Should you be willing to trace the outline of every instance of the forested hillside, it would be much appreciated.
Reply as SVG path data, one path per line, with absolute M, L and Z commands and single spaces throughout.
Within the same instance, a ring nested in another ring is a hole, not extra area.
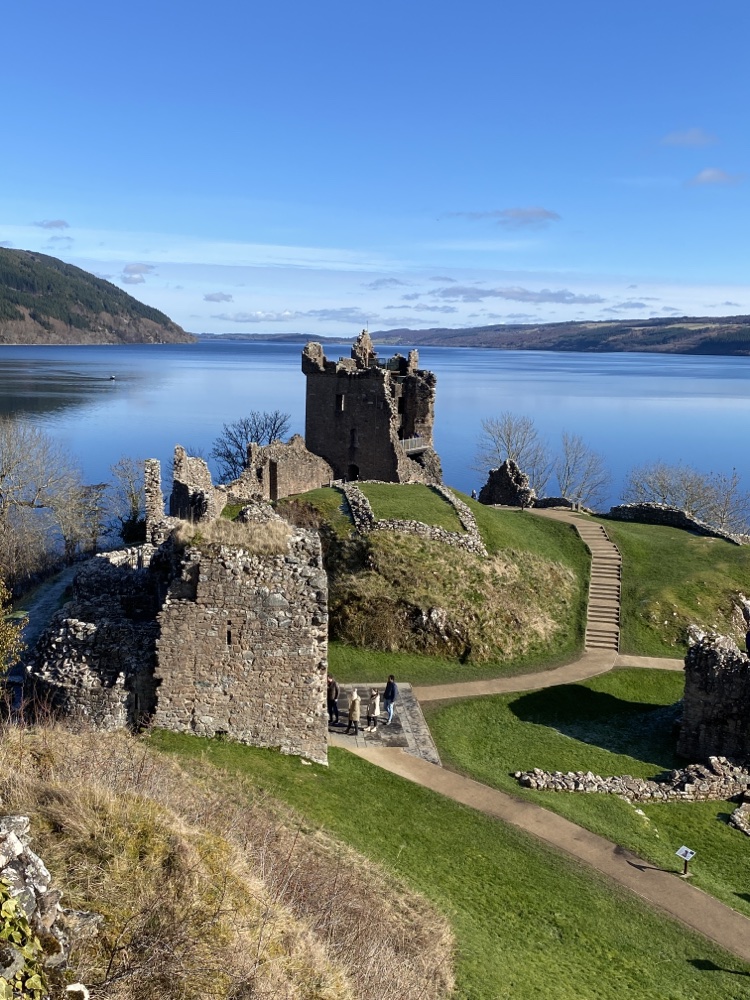
M 193 338 L 161 312 L 138 301 L 111 283 L 53 257 L 21 250 L 0 249 L 0 344 L 66 344 L 190 342 Z

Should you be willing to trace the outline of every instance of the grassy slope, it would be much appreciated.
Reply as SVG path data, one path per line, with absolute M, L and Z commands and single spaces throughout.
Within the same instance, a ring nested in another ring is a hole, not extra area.
M 750 853 L 746 837 L 725 824 L 733 804 L 721 802 L 631 805 L 615 796 L 538 792 L 522 789 L 511 775 L 515 770 L 588 770 L 604 775 L 625 774 L 650 778 L 685 762 L 675 758 L 672 727 L 676 714 L 674 703 L 682 696 L 683 678 L 680 673 L 640 670 L 619 670 L 584 683 L 523 694 L 485 698 L 438 706 L 425 705 L 425 713 L 444 762 L 480 781 L 538 803 L 670 870 L 679 870 L 680 863 L 673 853 L 684 843 L 698 852 L 693 868 L 695 884 L 750 916 Z
M 491 509 L 459 494 L 472 510 L 490 555 L 499 554 L 524 567 L 536 557 L 561 565 L 574 573 L 578 584 L 565 609 L 561 628 L 553 639 L 522 654 L 514 650 L 500 660 L 482 663 L 463 663 L 458 659 L 407 652 L 383 652 L 333 641 L 328 652 L 332 672 L 342 681 L 372 679 L 393 672 L 405 680 L 425 684 L 514 674 L 547 668 L 571 659 L 582 647 L 589 565 L 587 551 L 571 526 L 517 512 Z M 378 516 L 406 517 L 437 524 L 451 508 L 426 486 L 362 484 Z M 433 572 L 430 568 L 430 552 L 437 551 L 451 559 L 454 552 L 436 543 L 416 545 L 410 539 L 400 547 L 416 560 L 412 565 L 391 568 L 406 586 L 424 589 Z M 339 490 L 325 488 L 309 492 L 296 499 L 313 505 L 342 538 L 351 532 L 351 523 L 343 507 Z M 386 549 L 394 546 L 396 535 L 372 535 L 372 545 L 382 550 L 383 564 L 388 564 Z M 420 598 L 426 607 L 441 604 L 436 593 L 431 601 L 425 591 Z
M 644 1000 L 683 1000 L 702 997 L 741 997 L 744 981 L 730 970 L 750 974 L 740 963 L 684 929 L 653 913 L 635 899 L 512 829 L 374 767 L 342 751 L 331 751 L 330 767 L 302 766 L 299 760 L 232 744 L 160 732 L 151 737 L 157 747 L 185 758 L 195 757 L 242 776 L 301 810 L 309 824 L 325 828 L 392 870 L 435 902 L 450 917 L 457 939 L 457 997 L 473 1000 L 550 997 L 560 1000 L 619 1000 L 624 994 Z M 365 884 L 353 889 L 365 893 Z
M 621 652 L 647 655 L 681 657 L 686 649 L 686 628 L 691 624 L 732 633 L 732 594 L 747 588 L 750 582 L 750 546 L 736 546 L 722 540 L 695 536 L 683 530 L 666 527 L 605 520 L 601 522 L 623 556 L 622 623 Z

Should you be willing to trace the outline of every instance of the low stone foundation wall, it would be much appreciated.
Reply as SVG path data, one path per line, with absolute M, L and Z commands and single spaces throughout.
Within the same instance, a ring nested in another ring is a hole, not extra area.
M 708 765 L 692 764 L 683 769 L 672 771 L 664 780 L 649 780 L 626 775 L 605 778 L 591 772 L 553 772 L 536 769 L 526 772 L 515 772 L 515 777 L 521 786 L 533 789 L 566 792 L 613 794 L 632 801 L 692 801 L 727 800 L 746 793 L 750 788 L 750 771 L 722 757 L 710 757 Z
M 683 510 L 658 503 L 645 502 L 636 504 L 625 504 L 612 507 L 608 513 L 599 516 L 614 520 L 647 523 L 674 527 L 689 531 L 695 534 L 723 539 L 737 545 L 743 544 L 742 538 L 738 535 L 730 533 L 714 527 L 692 516 Z
M 429 525 L 419 521 L 402 519 L 377 519 L 365 494 L 355 484 L 350 483 L 340 486 L 348 503 L 356 529 L 363 535 L 375 531 L 387 531 L 412 534 L 459 548 L 484 557 L 488 555 L 470 508 L 455 496 L 446 486 L 432 486 L 455 510 L 466 533 L 451 532 L 439 526 Z

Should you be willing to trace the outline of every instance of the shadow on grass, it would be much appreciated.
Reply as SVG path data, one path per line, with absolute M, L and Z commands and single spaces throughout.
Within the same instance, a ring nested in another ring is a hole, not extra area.
M 697 971 L 712 972 L 724 972 L 745 977 L 750 976 L 750 972 L 722 967 L 710 960 L 696 958 L 698 959 L 689 959 L 688 963 L 694 967 Z
M 676 726 L 679 713 L 679 703 L 666 706 L 625 700 L 607 693 L 596 691 L 580 685 L 563 685 L 529 693 L 513 700 L 508 707 L 519 720 L 549 727 L 580 742 L 645 761 L 650 761 L 667 770 L 685 764 L 676 755 Z

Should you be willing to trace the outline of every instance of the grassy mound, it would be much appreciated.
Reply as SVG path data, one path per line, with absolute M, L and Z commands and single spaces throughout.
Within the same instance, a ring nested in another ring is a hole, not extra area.
M 696 536 L 682 530 L 668 527 L 603 520 L 605 529 L 622 554 L 622 617 L 621 652 L 634 654 L 682 657 L 687 647 L 687 629 L 690 624 L 731 635 L 744 647 L 745 626 L 732 598 L 739 592 L 750 590 L 750 546 L 737 546 L 719 539 Z
M 682 695 L 684 678 L 678 671 L 618 670 L 583 683 L 528 693 L 477 699 L 435 707 L 426 704 L 425 713 L 444 762 L 482 782 L 536 802 L 613 841 L 667 870 L 680 871 L 681 863 L 674 853 L 683 843 L 698 851 L 692 867 L 694 883 L 750 917 L 750 898 L 745 890 L 750 880 L 750 856 L 747 837 L 726 824 L 735 804 L 720 802 L 629 803 L 613 795 L 542 792 L 520 788 L 512 772 L 540 767 L 545 770 L 590 771 L 606 776 L 620 774 L 649 778 L 686 763 L 676 757 L 674 724 L 678 711 L 675 704 Z
M 290 811 L 257 792 L 243 798 L 241 782 L 223 783 L 213 769 L 208 779 L 199 766 L 191 775 L 126 734 L 73 733 L 50 727 L 7 729 L 0 737 L 0 797 L 4 811 L 30 814 L 34 849 L 44 859 L 64 894 L 64 905 L 104 915 L 100 934 L 82 943 L 74 953 L 73 977 L 91 986 L 102 1000 L 184 1000 L 189 997 L 313 1000 L 439 997 L 450 991 L 453 950 L 447 926 L 425 900 L 387 881 L 384 871 L 343 845 L 310 833 Z M 391 966 L 397 991 L 379 981 L 382 966 Z M 299 771 L 309 770 L 296 758 Z
M 456 996 L 476 1000 L 552 997 L 558 1000 L 620 1000 L 624 995 L 646 1000 L 692 1000 L 736 998 L 750 969 L 683 927 L 663 918 L 632 896 L 512 828 L 386 772 L 344 751 L 331 750 L 329 767 L 299 767 L 299 763 L 264 750 L 160 732 L 153 737 L 163 750 L 213 766 L 218 779 L 236 782 L 238 804 L 247 803 L 250 786 L 269 792 L 302 812 L 310 826 L 331 832 L 384 867 L 390 880 L 407 882 L 448 916 L 456 936 Z M 363 876 L 352 891 L 366 895 L 369 885 Z M 384 989 L 390 974 L 379 981 Z
M 369 501 L 376 518 L 380 520 L 398 519 L 419 521 L 429 525 L 441 527 L 451 532 L 465 533 L 453 506 L 428 486 L 417 484 L 404 484 L 362 483 L 358 486 Z
M 341 491 L 323 488 L 280 503 L 278 510 L 296 523 L 322 530 L 330 590 L 331 667 L 342 681 L 398 671 L 399 676 L 424 683 L 533 670 L 571 658 L 582 646 L 588 576 L 588 554 L 572 527 L 518 512 L 493 510 L 462 496 L 473 512 L 490 557 L 486 559 L 442 543 L 403 533 L 377 532 L 363 538 L 355 534 Z M 453 507 L 425 485 L 361 484 L 378 517 L 418 520 L 454 531 L 461 529 Z

